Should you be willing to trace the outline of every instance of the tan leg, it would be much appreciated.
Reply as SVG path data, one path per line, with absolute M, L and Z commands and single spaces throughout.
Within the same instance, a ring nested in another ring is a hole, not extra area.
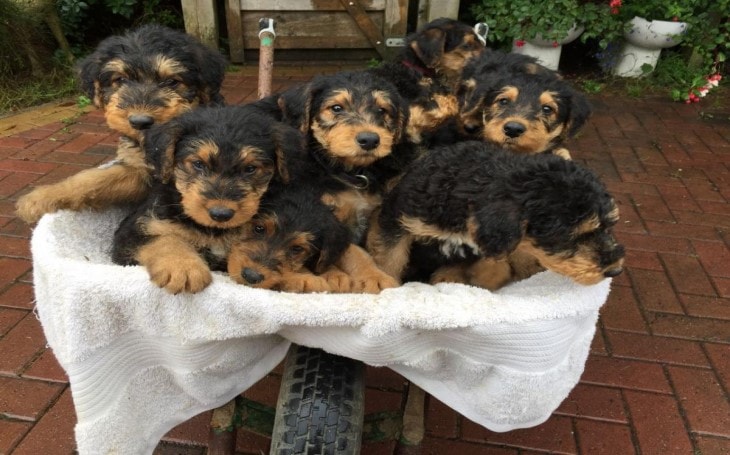
M 562 158 L 566 160 L 572 160 L 572 157 L 568 149 L 562 147 L 553 151 L 552 154 L 553 154 Z
M 371 217 L 370 227 L 367 236 L 367 249 L 376 265 L 383 271 L 392 277 L 400 280 L 409 260 L 412 237 L 409 233 L 405 233 L 398 241 L 395 245 L 386 244 L 382 236 L 379 224 L 377 221 L 379 214 L 379 210 L 376 210 Z
M 353 285 L 350 276 L 335 266 L 330 267 L 319 276 L 327 280 L 332 292 L 341 293 L 345 293 L 352 292 Z
M 497 290 L 511 281 L 512 277 L 512 269 L 508 260 L 504 259 L 482 258 L 473 264 L 468 268 L 469 284 L 487 289 L 491 291 Z
M 168 235 L 155 238 L 147 244 L 141 247 L 136 256 L 137 262 L 146 267 L 151 279 L 155 284 L 173 294 L 184 292 L 194 293 L 199 292 L 209 285 L 212 281 L 212 274 L 207 264 L 199 254 L 190 245 L 179 238 Z
M 379 268 L 376 264 L 373 259 L 365 250 L 358 246 L 351 244 L 336 264 L 342 271 L 349 275 L 352 282 L 352 292 L 378 293 L 382 290 L 388 288 L 397 287 L 400 283 L 394 278 Z
M 17 215 L 27 223 L 37 222 L 44 214 L 64 209 L 79 211 L 86 209 L 101 210 L 120 203 L 132 203 L 140 201 L 146 196 L 151 178 L 151 173 L 138 146 L 123 142 L 117 152 L 120 162 L 104 168 L 93 168 L 84 170 L 59 182 L 38 187 L 18 200 L 16 205 Z
M 326 292 L 329 292 L 331 289 L 326 278 L 309 273 L 287 272 L 288 273 L 283 273 L 277 287 L 281 291 L 301 293 Z
M 514 276 L 514 281 L 517 281 L 525 279 L 540 272 L 545 270 L 534 256 L 527 253 L 523 252 L 518 249 L 512 252 L 508 257 L 509 262 L 512 268 Z
M 460 283 L 469 284 L 469 277 L 467 273 L 468 264 L 453 264 L 449 265 L 443 266 L 434 271 L 429 281 L 430 284 L 447 283 Z

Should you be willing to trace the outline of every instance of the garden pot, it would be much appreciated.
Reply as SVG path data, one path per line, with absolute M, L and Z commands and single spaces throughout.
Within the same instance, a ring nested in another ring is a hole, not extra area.
M 583 26 L 574 25 L 568 32 L 566 37 L 560 40 L 549 40 L 543 39 L 539 33 L 535 38 L 523 41 L 520 41 L 521 45 L 517 46 L 517 41 L 513 45 L 512 52 L 531 56 L 537 58 L 540 64 L 552 70 L 558 70 L 559 62 L 563 44 L 569 43 L 577 39 L 584 30 Z
M 626 40 L 623 46 L 617 63 L 613 70 L 614 75 L 626 77 L 638 77 L 647 73 L 644 65 L 649 65 L 653 71 L 660 56 L 662 49 L 678 45 L 687 29 L 687 24 L 683 22 L 663 21 L 655 20 L 649 21 L 640 17 L 634 17 L 630 22 L 631 28 L 623 34 Z

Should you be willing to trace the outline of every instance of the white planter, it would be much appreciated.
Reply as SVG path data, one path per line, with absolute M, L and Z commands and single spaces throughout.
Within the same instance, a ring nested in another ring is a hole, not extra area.
M 616 75 L 626 77 L 641 77 L 645 72 L 641 67 L 647 64 L 653 69 L 656 65 L 663 48 L 668 48 L 679 44 L 687 28 L 687 24 L 683 22 L 661 21 L 657 20 L 649 21 L 639 17 L 635 17 L 630 21 L 631 29 L 624 33 L 625 43 L 622 48 L 617 64 L 612 71 Z
M 531 56 L 537 58 L 540 64 L 550 69 L 554 70 L 558 69 L 560 57 L 562 49 L 562 45 L 569 43 L 577 39 L 584 30 L 583 26 L 574 25 L 568 32 L 567 36 L 562 39 L 553 41 L 544 39 L 538 34 L 535 38 L 524 41 L 522 46 L 513 45 L 512 52 Z

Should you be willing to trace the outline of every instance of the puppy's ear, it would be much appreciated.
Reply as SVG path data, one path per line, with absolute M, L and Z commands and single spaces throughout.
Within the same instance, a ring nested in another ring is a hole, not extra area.
M 326 221 L 327 228 L 322 230 L 322 238 L 321 247 L 315 264 L 313 268 L 315 273 L 319 274 L 325 271 L 336 262 L 342 255 L 350 244 L 350 239 L 351 235 L 349 229 L 335 219 L 334 214 L 332 214 L 332 221 L 328 223 Z
M 293 126 L 298 129 L 304 134 L 308 133 L 311 115 L 312 93 L 312 84 L 306 84 L 306 85 L 295 87 L 286 91 L 279 96 L 277 103 L 282 114 L 282 121 L 287 124 Z
M 570 112 L 567 124 L 568 137 L 573 137 L 582 127 L 590 116 L 591 112 L 590 104 L 584 95 L 572 89 L 569 100 Z
M 282 183 L 288 184 L 290 180 L 290 176 L 289 167 L 290 163 L 297 162 L 295 158 L 302 154 L 304 149 L 304 136 L 297 130 L 287 125 L 281 123 L 277 123 L 272 127 L 271 136 L 274 145 L 274 149 L 276 160 L 276 168 L 278 177 Z
M 500 257 L 514 250 L 522 238 L 523 230 L 519 209 L 516 204 L 508 200 L 499 200 L 495 198 L 480 208 L 475 215 L 478 224 L 476 233 L 477 243 L 485 256 L 490 257 Z
M 401 96 L 397 96 L 392 100 L 395 112 L 395 128 L 393 140 L 394 144 L 400 142 L 405 136 L 407 132 L 407 127 L 410 115 L 410 110 L 407 102 Z
M 446 36 L 444 31 L 438 28 L 432 28 L 418 34 L 415 40 L 409 44 L 412 50 L 425 66 L 432 67 L 436 65 L 443 54 L 444 50 Z
M 93 102 L 96 108 L 104 108 L 104 102 L 101 92 L 101 88 L 99 80 L 99 75 L 101 71 L 101 59 L 96 53 L 92 53 L 77 64 L 76 71 L 78 75 L 80 88 Z
M 167 183 L 172 180 L 175 162 L 175 151 L 178 142 L 183 133 L 183 127 L 177 122 L 173 120 L 167 123 L 154 126 L 143 135 L 142 142 L 146 161 L 154 167 L 155 173 L 155 177 L 163 183 Z
M 201 85 L 201 104 L 216 106 L 225 104 L 225 100 L 220 93 L 222 82 L 225 76 L 225 72 L 227 65 L 226 59 L 217 51 L 201 43 L 196 43 L 197 48 L 196 53 L 197 65 L 200 70 L 199 74 Z

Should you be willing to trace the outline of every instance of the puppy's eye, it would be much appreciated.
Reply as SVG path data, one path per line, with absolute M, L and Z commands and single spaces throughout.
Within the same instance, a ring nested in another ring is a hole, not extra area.
M 255 173 L 258 168 L 256 166 L 252 165 L 248 165 L 243 168 L 243 172 L 246 174 L 251 174 Z
M 497 104 L 498 104 L 501 106 L 505 106 L 509 104 L 510 103 L 509 99 L 506 98 L 502 98 L 497 100 Z
M 266 228 L 264 225 L 260 224 L 255 224 L 253 227 L 253 232 L 258 235 L 262 235 L 266 233 Z
M 379 108 L 378 109 L 378 113 L 381 115 L 390 115 L 390 110 L 386 108 L 381 107 Z
M 344 109 L 341 105 L 337 104 L 334 105 L 329 108 L 335 113 L 339 113 L 343 111 Z
M 298 245 L 292 245 L 289 250 L 291 251 L 289 252 L 295 255 L 301 254 L 304 250 L 304 249 L 302 246 Z
M 171 88 L 175 88 L 178 84 L 179 86 L 180 81 L 175 79 L 167 79 L 167 80 L 160 82 L 159 85 L 161 87 Z
M 123 85 L 128 83 L 129 81 L 129 79 L 125 77 L 120 76 L 116 76 L 112 78 L 112 83 L 114 84 Z
M 551 106 L 547 105 L 542 105 L 541 108 L 542 113 L 546 115 L 549 115 L 553 113 L 554 111 L 554 110 Z
M 202 172 L 206 170 L 206 163 L 201 160 L 196 160 L 191 163 L 191 165 L 195 171 L 199 171 L 197 172 Z

